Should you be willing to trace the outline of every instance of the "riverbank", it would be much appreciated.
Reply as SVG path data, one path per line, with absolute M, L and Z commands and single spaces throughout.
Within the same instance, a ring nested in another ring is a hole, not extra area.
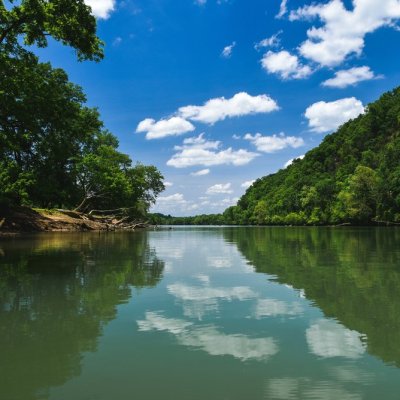
M 140 228 L 147 227 L 145 223 L 128 221 L 122 218 L 116 218 L 104 216 L 96 216 L 88 215 L 67 210 L 56 210 L 34 209 L 27 207 L 19 207 L 14 209 L 0 210 L 0 236 L 6 236 L 20 233 L 39 232 L 59 232 L 64 231 L 68 232 L 97 231 L 132 230 L 136 228 Z

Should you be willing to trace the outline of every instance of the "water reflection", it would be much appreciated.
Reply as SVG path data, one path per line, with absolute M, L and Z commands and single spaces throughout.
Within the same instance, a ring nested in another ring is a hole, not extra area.
M 165 392 L 173 399 L 325 399 L 397 399 L 399 370 L 379 361 L 400 363 L 400 293 L 398 231 L 392 230 L 368 229 L 227 228 L 223 229 L 182 229 L 123 234 L 43 235 L 0 243 L 0 397 L 9 400 L 77 400 L 139 397 L 153 399 L 165 397 Z
M 129 300 L 131 296 L 131 285 L 138 288 L 156 285 L 162 277 L 163 263 L 149 246 L 146 235 L 131 235 L 63 234 L 57 235 L 51 234 L 3 242 L 0 260 L 0 397 L 9 400 L 19 399 L 23 400 L 47 398 L 47 389 L 51 386 L 61 385 L 72 377 L 80 375 L 82 353 L 96 350 L 97 340 L 106 324 L 116 317 L 116 306 Z
M 245 228 L 224 230 L 225 240 L 229 243 L 234 243 L 246 258 L 254 267 L 256 271 L 269 274 L 271 279 L 283 284 L 289 285 L 320 308 L 326 316 L 336 319 L 349 330 L 341 332 L 340 328 L 332 327 L 330 321 L 311 327 L 306 331 L 311 350 L 320 355 L 333 354 L 361 354 L 365 346 L 363 337 L 368 339 L 366 346 L 369 353 L 385 361 L 400 366 L 400 230 L 380 228 L 375 229 L 367 228 L 350 229 L 330 228 Z M 317 344 L 315 337 L 331 342 L 324 347 Z M 346 348 L 342 348 L 344 343 L 348 343 Z M 328 332 L 333 328 L 332 336 Z
M 365 335 L 361 335 L 360 333 L 345 328 L 334 321 L 330 320 L 320 319 L 306 330 L 306 337 L 309 348 L 312 353 L 318 356 L 326 358 L 333 357 L 344 357 L 354 359 L 361 357 L 365 351 L 365 343 L 361 340 L 366 338 Z
M 353 391 L 347 390 L 334 381 L 314 381 L 308 378 L 288 378 L 278 378 L 272 379 L 267 383 L 266 399 L 283 400 L 295 400 L 299 399 L 316 400 L 362 400 L 362 395 Z
M 154 330 L 168 332 L 176 336 L 178 343 L 184 346 L 194 347 L 204 351 L 213 356 L 223 356 L 228 355 L 243 361 L 250 360 L 265 360 L 274 355 L 278 352 L 278 346 L 276 342 L 273 338 L 251 338 L 242 334 L 226 334 L 218 330 L 216 326 L 212 325 L 206 326 L 198 326 L 185 320 L 164 317 L 161 312 L 147 312 L 144 320 L 137 321 L 138 326 L 140 331 L 148 332 Z

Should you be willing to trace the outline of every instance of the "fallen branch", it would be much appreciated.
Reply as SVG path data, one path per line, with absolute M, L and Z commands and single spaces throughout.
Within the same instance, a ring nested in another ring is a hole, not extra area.
M 91 210 L 88 214 L 88 215 L 97 214 L 104 214 L 121 212 L 125 212 L 128 210 L 136 208 L 134 207 L 130 207 L 128 208 L 119 208 L 111 210 Z

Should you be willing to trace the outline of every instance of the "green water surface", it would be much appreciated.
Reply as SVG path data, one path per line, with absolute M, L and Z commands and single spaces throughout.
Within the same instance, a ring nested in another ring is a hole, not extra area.
M 128 233 L 41 234 L 0 240 L 0 400 L 159 400 L 225 400 L 292 399 L 323 400 L 400 399 L 400 228 L 313 228 L 176 227 L 169 229 Z

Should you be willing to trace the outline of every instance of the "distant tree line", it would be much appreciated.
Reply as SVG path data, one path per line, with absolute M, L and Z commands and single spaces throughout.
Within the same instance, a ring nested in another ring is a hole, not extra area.
M 86 98 L 81 87 L 70 82 L 66 73 L 61 69 L 52 67 L 50 63 L 43 63 L 27 48 L 28 44 L 46 48 L 48 36 L 75 49 L 78 59 L 100 61 L 103 57 L 103 44 L 96 34 L 96 20 L 83 0 L 24 0 L 17 2 L 0 2 L 0 206 L 24 205 L 48 208 L 70 208 L 85 211 L 93 208 L 97 209 L 125 207 L 141 214 L 146 213 L 164 187 L 162 174 L 154 166 L 134 165 L 129 156 L 118 152 L 118 139 L 105 129 L 96 109 L 86 107 Z
M 400 87 L 382 95 L 380 99 L 368 106 L 365 113 L 357 118 L 346 123 L 334 133 L 325 137 L 321 144 L 307 153 L 303 159 L 297 159 L 290 166 L 275 173 L 258 179 L 239 200 L 237 205 L 228 208 L 221 214 L 179 218 L 153 214 L 153 220 L 168 224 L 232 224 L 245 225 L 249 224 L 264 225 L 321 225 L 349 223 L 354 224 L 389 223 L 400 223 Z

